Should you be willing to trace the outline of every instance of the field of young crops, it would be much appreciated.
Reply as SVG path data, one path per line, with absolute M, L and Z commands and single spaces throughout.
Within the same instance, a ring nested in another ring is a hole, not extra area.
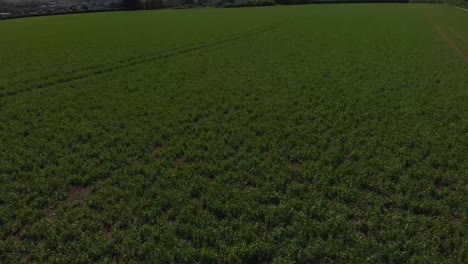
M 95 262 L 204 263 L 303 263 L 307 262 L 396 263 L 460 263 L 468 259 L 468 11 L 444 5 L 374 4 L 356 4 L 235 9 L 212 9 L 122 12 L 47 17 L 0 21 L 0 263 L 28 262 L 85 263 Z

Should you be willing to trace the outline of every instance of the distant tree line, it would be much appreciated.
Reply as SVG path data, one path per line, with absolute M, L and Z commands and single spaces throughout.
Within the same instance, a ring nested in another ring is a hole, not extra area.
M 407 3 L 411 0 L 123 0 L 123 7 L 128 10 L 149 9 L 174 8 L 182 7 L 188 8 L 198 6 L 227 7 L 225 8 L 234 7 L 264 6 L 281 5 L 289 5 L 312 4 L 341 3 Z M 447 1 L 445 0 L 437 0 L 440 1 Z
M 143 9 L 143 5 L 141 1 L 139 0 L 123 0 L 123 7 L 128 10 L 138 10 Z
M 240 7 L 286 5 L 315 4 L 340 3 L 433 3 L 448 4 L 468 8 L 468 0 L 114 0 L 98 2 L 92 0 L 85 2 L 88 4 L 63 6 L 53 6 L 41 1 L 20 4 L 10 1 L 0 0 L 0 19 L 4 19 L 17 17 L 34 16 L 88 12 L 98 12 L 114 10 L 130 10 L 174 8 L 213 7 L 225 8 Z
M 232 7 L 269 6 L 276 5 L 290 5 L 313 4 L 342 3 L 419 3 L 445 3 L 464 7 L 468 7 L 468 0 L 123 0 L 122 7 L 128 10 L 151 9 L 174 8 L 188 8 L 197 6 L 202 7 L 206 6 L 219 7 L 223 7 L 227 8 Z M 110 5 L 115 8 L 119 7 L 119 2 L 112 2 Z
M 447 4 L 461 7 L 466 8 L 468 8 L 468 0 L 410 0 L 410 3 L 419 3 L 442 4 Z
M 268 6 L 279 5 L 291 5 L 314 4 L 341 3 L 445 3 L 464 7 L 468 7 L 468 0 L 123 0 L 123 8 L 128 10 L 149 9 L 176 8 L 188 8 L 197 6 L 202 7 L 206 6 L 217 7 L 222 7 L 226 8 L 233 7 Z M 114 2 L 114 6 L 118 4 Z

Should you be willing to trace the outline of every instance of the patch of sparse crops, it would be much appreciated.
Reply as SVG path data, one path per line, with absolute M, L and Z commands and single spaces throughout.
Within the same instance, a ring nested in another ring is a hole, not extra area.
M 5 262 L 199 262 L 203 263 L 406 262 L 462 262 L 467 259 L 467 139 L 468 65 L 432 26 L 436 23 L 459 48 L 467 48 L 459 36 L 468 36 L 466 15 L 460 10 L 441 6 L 419 5 L 329 5 L 217 10 L 192 10 L 95 14 L 13 20 L 0 22 L 0 87 L 0 261 Z

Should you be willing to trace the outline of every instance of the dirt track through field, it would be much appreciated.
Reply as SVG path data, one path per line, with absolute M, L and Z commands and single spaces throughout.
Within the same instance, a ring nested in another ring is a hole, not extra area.
M 442 29 L 442 27 L 437 24 L 435 20 L 431 17 L 429 17 L 429 20 L 432 26 L 437 32 L 443 41 L 444 40 L 461 58 L 466 62 L 464 63 L 468 63 L 468 54 L 464 52 L 462 48 L 447 34 L 447 32 Z
M 451 27 L 449 27 L 450 31 L 452 31 L 452 33 L 453 33 L 461 40 L 465 43 L 468 44 L 468 38 L 465 37 L 453 28 Z

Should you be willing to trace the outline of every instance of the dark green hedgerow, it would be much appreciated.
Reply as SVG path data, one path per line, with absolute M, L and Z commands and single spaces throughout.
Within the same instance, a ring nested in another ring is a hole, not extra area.
M 428 14 L 463 51 L 468 19 L 463 10 L 441 6 L 355 5 L 149 12 L 100 14 L 5 21 L 0 24 L 0 60 L 6 69 L 0 72 L 0 258 L 3 263 L 32 262 L 63 262 L 252 263 L 349 263 L 411 262 L 461 263 L 467 259 L 466 199 L 467 181 L 467 65 L 427 21 Z M 148 27 L 152 24 L 169 27 Z

